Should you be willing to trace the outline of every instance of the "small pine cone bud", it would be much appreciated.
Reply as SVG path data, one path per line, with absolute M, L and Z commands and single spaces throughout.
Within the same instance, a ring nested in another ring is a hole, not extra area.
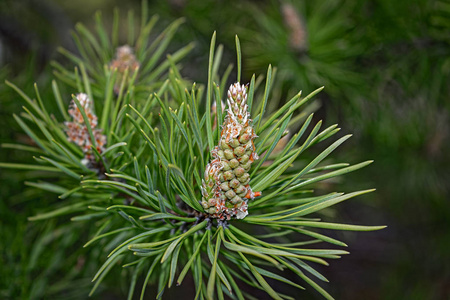
M 224 150 L 224 154 L 226 159 L 230 160 L 234 158 L 233 150 L 229 149 L 225 149 L 227 150 Z
M 231 147 L 235 148 L 241 144 L 239 140 L 237 139 L 232 139 L 229 144 Z
M 243 191 L 245 192 L 239 193 L 237 195 L 242 198 L 246 198 L 246 196 L 248 192 L 247 191 Z
M 240 180 L 234 179 L 229 182 L 229 186 L 234 189 L 238 188 L 241 183 L 238 181 Z
M 239 204 L 243 202 L 243 200 L 238 196 L 236 196 L 230 200 L 231 203 L 237 205 L 235 204 Z
M 226 143 L 225 139 L 222 139 L 220 143 L 221 148 L 225 151 L 225 149 L 231 149 L 231 145 L 230 147 L 227 142 Z
M 240 197 L 244 197 L 247 193 L 247 189 L 244 185 L 240 184 L 239 185 L 235 190 L 235 191 Z M 241 195 L 242 194 L 244 195 Z
M 239 178 L 240 176 L 241 178 L 242 174 L 243 176 L 246 170 L 241 166 L 237 168 L 234 171 L 235 176 Z
M 229 190 L 230 190 L 230 187 L 227 180 L 226 182 L 224 182 L 220 185 L 220 189 L 225 192 Z
M 250 156 L 246 154 L 244 154 L 240 159 L 240 163 L 243 164 L 247 163 L 249 160 L 249 158 Z
M 250 181 L 250 177 L 249 177 L 244 181 L 242 181 L 240 182 L 244 185 L 248 185 Z
M 252 149 L 253 151 L 253 146 L 252 141 L 247 141 L 249 142 L 245 143 L 244 148 L 247 150 L 245 151 L 251 150 L 249 151 L 253 152 Z
M 241 155 L 242 157 L 245 153 L 245 148 L 241 146 L 239 146 L 234 149 L 234 154 L 235 154 L 240 157 Z
M 239 141 L 241 144 L 245 144 L 250 141 L 251 137 L 249 134 L 245 133 L 243 134 L 239 137 Z
M 248 173 L 245 173 L 240 177 L 238 179 L 241 183 L 245 183 L 248 179 L 249 181 L 249 177 L 250 177 Z
M 236 195 L 236 193 L 231 189 L 225 193 L 225 196 L 229 199 L 231 199 L 235 197 Z
M 217 153 L 218 157 L 222 160 L 225 159 L 224 151 L 222 150 L 218 150 Z
M 222 166 L 224 171 L 232 170 L 231 169 L 232 166 L 230 167 L 231 164 L 225 160 L 223 161 L 222 162 Z
M 209 205 L 207 201 L 203 200 L 201 204 L 202 204 L 203 208 L 208 209 L 209 207 Z
M 251 161 L 246 162 L 248 163 L 242 164 L 241 163 L 242 168 L 246 171 L 250 170 L 251 165 Z
M 229 163 L 230 167 L 234 169 L 234 168 L 238 167 L 240 163 L 239 162 L 237 159 L 234 158 L 230 160 Z
M 234 178 L 235 176 L 233 172 L 231 171 L 227 171 L 223 173 L 223 175 L 224 179 L 228 181 Z

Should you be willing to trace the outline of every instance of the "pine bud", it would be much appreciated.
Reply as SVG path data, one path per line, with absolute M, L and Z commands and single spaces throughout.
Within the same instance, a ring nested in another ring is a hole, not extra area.
M 133 49 L 127 45 L 116 48 L 116 56 L 114 60 L 110 64 L 110 68 L 113 70 L 117 69 L 117 78 L 114 87 L 114 91 L 117 95 L 120 89 L 120 85 L 125 75 L 126 70 L 128 70 L 128 77 L 132 77 L 137 70 L 140 66 L 140 64 L 136 58 L 135 54 L 133 53 Z
M 231 203 L 237 205 L 235 204 L 239 204 L 243 202 L 243 201 L 239 196 L 235 196 L 234 198 L 230 200 Z
M 235 194 L 234 190 L 231 189 L 225 193 L 226 197 L 229 199 L 231 199 L 235 197 L 236 196 L 236 192 Z
M 235 191 L 240 197 L 244 197 L 247 193 L 247 188 L 243 185 L 239 184 L 239 185 L 235 190 Z
M 247 161 L 245 164 L 241 164 L 242 168 L 246 171 L 250 170 L 251 164 L 252 162 L 251 161 Z
M 229 166 L 234 169 L 235 168 L 238 166 L 239 166 L 239 161 L 236 159 L 234 158 L 229 161 Z
M 73 117 L 73 122 L 65 122 L 66 129 L 65 130 L 69 140 L 81 147 L 85 155 L 84 160 L 89 163 L 95 159 L 91 148 L 93 144 L 84 119 L 82 114 L 73 100 L 72 99 L 68 112 Z M 105 150 L 106 142 L 106 136 L 102 134 L 102 129 L 97 129 L 98 121 L 97 123 L 98 118 L 93 112 L 91 107 L 92 103 L 87 94 L 81 93 L 75 96 L 83 108 L 86 115 L 94 137 L 97 151 L 101 153 Z
M 229 182 L 229 186 L 234 189 L 235 189 L 240 186 L 240 184 L 239 180 L 235 179 L 234 179 Z
M 220 189 L 225 192 L 229 190 L 230 188 L 229 183 L 227 182 L 223 182 L 222 184 L 221 182 Z
M 249 134 L 245 133 L 244 134 L 240 136 L 239 141 L 241 144 L 245 144 L 250 141 L 251 137 Z
M 209 172 L 205 176 L 202 186 L 202 205 L 209 216 L 222 220 L 229 220 L 234 217 L 238 219 L 244 218 L 248 213 L 248 206 L 247 201 L 261 194 L 260 192 L 253 192 L 249 186 L 250 176 L 248 172 L 253 161 L 258 159 L 253 142 L 256 136 L 253 129 L 247 104 L 247 87 L 236 83 L 229 87 L 227 101 L 228 107 L 219 144 L 211 152 L 213 158 L 206 168 Z
M 240 141 L 237 139 L 232 139 L 229 144 L 231 147 L 235 148 L 240 145 Z
M 234 166 L 230 166 L 231 164 L 231 162 L 232 161 L 228 162 L 224 160 L 225 161 L 222 161 L 223 170 L 225 171 L 232 170 L 230 169 Z
M 229 171 L 224 172 L 223 175 L 224 179 L 226 180 L 230 180 L 234 178 L 235 176 L 233 172 L 229 170 Z
M 241 166 L 238 166 L 240 167 L 237 167 L 234 171 L 235 176 L 239 178 L 240 176 L 241 178 L 242 174 L 243 176 L 246 170 Z
M 240 163 L 243 164 L 247 163 L 249 160 L 249 155 L 245 154 L 240 158 Z
M 217 154 L 219 158 L 223 160 L 224 159 L 225 159 L 224 151 L 222 150 L 218 150 Z
M 249 175 L 248 173 L 244 173 L 241 177 L 238 178 L 239 181 L 243 183 L 247 181 L 249 179 Z
M 234 149 L 234 154 L 240 157 L 241 156 L 243 156 L 245 152 L 245 148 L 241 146 L 239 146 Z
M 226 159 L 230 160 L 234 158 L 233 150 L 229 149 L 227 149 L 224 151 L 225 157 Z

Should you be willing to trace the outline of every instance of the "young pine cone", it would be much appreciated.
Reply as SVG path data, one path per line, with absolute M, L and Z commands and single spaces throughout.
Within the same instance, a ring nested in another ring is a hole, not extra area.
M 85 155 L 84 162 L 89 162 L 95 159 L 91 149 L 92 142 L 82 115 L 80 111 L 72 99 L 68 112 L 73 118 L 73 122 L 65 121 L 66 128 L 65 130 L 69 140 L 81 147 Z M 95 139 L 96 148 L 99 153 L 103 152 L 105 150 L 106 140 L 106 136 L 102 134 L 102 129 L 97 129 L 98 122 L 97 121 L 97 116 L 93 112 L 91 108 L 92 102 L 85 93 L 76 94 L 76 97 L 85 111 L 87 117 Z
M 128 78 L 131 78 L 135 72 L 136 72 L 140 66 L 140 64 L 135 55 L 133 50 L 134 49 L 127 45 L 116 48 L 116 56 L 114 60 L 110 63 L 110 67 L 112 70 L 117 69 L 117 78 L 114 87 L 114 91 L 117 95 L 119 93 L 121 82 L 122 84 L 126 70 L 128 70 Z
M 253 192 L 249 184 L 250 180 L 249 172 L 252 162 L 258 158 L 253 141 L 257 137 L 254 132 L 247 104 L 247 87 L 239 83 L 235 83 L 229 87 L 227 101 L 228 107 L 219 143 L 211 152 L 213 159 L 206 167 L 205 174 L 205 178 L 202 183 L 202 205 L 206 212 L 211 217 L 223 220 L 229 220 L 233 217 L 239 219 L 243 219 L 248 213 L 248 208 L 247 201 L 262 194 L 259 192 Z

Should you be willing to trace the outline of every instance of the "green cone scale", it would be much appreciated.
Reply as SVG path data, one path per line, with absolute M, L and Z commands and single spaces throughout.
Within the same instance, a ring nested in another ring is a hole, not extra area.
M 248 214 L 248 200 L 259 196 L 261 192 L 253 192 L 249 184 L 250 180 L 249 172 L 252 162 L 258 159 L 253 140 L 257 137 L 253 129 L 247 104 L 247 86 L 236 83 L 230 86 L 227 96 L 227 103 L 228 107 L 221 134 L 221 138 L 218 145 L 211 152 L 213 158 L 209 164 L 205 167 L 205 177 L 202 183 L 202 205 L 205 211 L 210 217 L 222 220 L 230 220 L 231 218 L 242 219 Z

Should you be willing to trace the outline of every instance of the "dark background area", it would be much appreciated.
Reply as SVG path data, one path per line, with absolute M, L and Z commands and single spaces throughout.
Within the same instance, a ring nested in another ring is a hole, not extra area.
M 339 205 L 329 215 L 340 222 L 369 225 L 388 225 L 387 230 L 365 233 L 337 233 L 336 236 L 348 244 L 350 254 L 320 270 L 331 282 L 325 287 L 337 299 L 450 299 L 450 99 L 450 1 L 363 0 L 343 1 L 149 1 L 149 14 L 160 14 L 158 27 L 162 28 L 176 18 L 183 17 L 187 20 L 175 36 L 174 49 L 195 40 L 196 47 L 184 63 L 184 75 L 198 82 L 206 82 L 209 43 L 213 30 L 217 31 L 217 40 L 224 45 L 224 64 L 235 63 L 234 35 L 239 34 L 243 52 L 243 78 L 248 81 L 253 73 L 264 74 L 269 63 L 278 68 L 278 79 L 274 88 L 274 106 L 300 88 L 306 94 L 323 85 L 325 89 L 318 97 L 320 105 L 315 116 L 327 125 L 338 123 L 344 134 L 352 132 L 355 136 L 334 154 L 334 161 L 354 163 L 373 158 L 375 163 L 353 174 L 348 174 L 330 188 L 341 192 L 376 187 L 376 192 Z M 92 0 L 88 1 L 26 0 L 19 1 L 3 0 L 0 4 L 0 140 L 2 144 L 14 142 L 27 143 L 28 139 L 15 123 L 12 114 L 19 112 L 23 103 L 14 91 L 3 83 L 6 78 L 31 95 L 34 82 L 38 82 L 43 98 L 51 92 L 52 69 L 49 64 L 51 60 L 64 61 L 56 51 L 59 46 L 75 51 L 70 32 L 78 21 L 90 28 L 94 26 L 92 15 L 100 9 L 106 22 L 112 20 L 113 7 L 119 7 L 125 17 L 128 9 L 140 10 L 140 1 Z M 36 254 L 31 249 L 40 236 L 56 226 L 58 221 L 31 223 L 26 219 L 38 207 L 42 207 L 53 194 L 37 193 L 22 182 L 29 174 L 1 169 L 0 209 L 1 225 L 0 247 L 4 264 L 1 269 L 0 298 L 40 298 L 52 284 L 51 278 L 60 276 L 66 272 L 55 260 L 58 255 L 61 262 L 68 261 L 60 251 L 63 244 L 70 253 L 75 253 L 76 237 L 53 237 L 40 243 L 47 249 Z M 1 148 L 0 162 L 26 162 L 32 160 L 27 154 Z M 67 292 L 68 298 L 85 299 L 89 288 L 89 271 L 86 278 L 76 278 L 77 292 Z M 118 287 L 112 287 L 96 296 L 100 299 L 125 298 Z M 303 292 L 298 297 L 304 299 L 321 297 L 311 292 Z

